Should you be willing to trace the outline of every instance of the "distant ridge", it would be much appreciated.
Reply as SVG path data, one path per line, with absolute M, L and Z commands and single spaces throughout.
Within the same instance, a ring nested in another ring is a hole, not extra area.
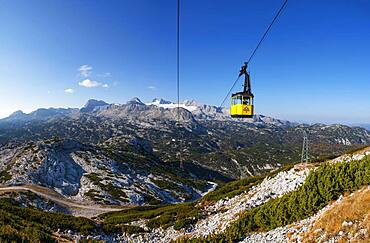
M 108 106 L 109 104 L 102 100 L 99 100 L 91 99 L 89 100 L 88 100 L 84 107 L 79 110 L 82 112 L 91 112 L 100 107 Z

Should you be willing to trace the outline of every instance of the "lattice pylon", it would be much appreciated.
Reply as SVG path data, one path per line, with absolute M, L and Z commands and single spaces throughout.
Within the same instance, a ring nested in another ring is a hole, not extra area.
M 308 163 L 310 158 L 309 157 L 309 145 L 308 136 L 306 131 L 304 131 L 303 134 L 303 142 L 301 158 L 301 163 Z

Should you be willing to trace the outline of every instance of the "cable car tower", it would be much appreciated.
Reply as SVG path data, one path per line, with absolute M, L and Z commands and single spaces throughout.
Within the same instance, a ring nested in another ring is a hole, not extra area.
M 303 134 L 303 142 L 301 158 L 301 163 L 308 163 L 309 161 L 309 145 L 308 136 L 306 131 L 304 131 Z

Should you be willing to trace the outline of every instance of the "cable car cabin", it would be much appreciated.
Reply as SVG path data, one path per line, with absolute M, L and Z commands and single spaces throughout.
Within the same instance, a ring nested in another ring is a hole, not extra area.
M 230 115 L 234 118 L 252 118 L 254 114 L 254 109 L 253 100 L 254 96 L 251 90 L 251 82 L 249 73 L 247 71 L 247 67 L 248 63 L 245 63 L 242 67 L 240 71 L 239 76 L 240 77 L 244 75 L 244 88 L 242 92 L 239 92 L 232 94 L 231 99 Z
M 254 98 L 253 94 L 243 93 L 245 92 L 238 92 L 240 93 L 236 93 L 231 96 L 231 102 L 230 113 L 231 117 L 236 118 L 253 118 L 254 113 L 253 98 Z

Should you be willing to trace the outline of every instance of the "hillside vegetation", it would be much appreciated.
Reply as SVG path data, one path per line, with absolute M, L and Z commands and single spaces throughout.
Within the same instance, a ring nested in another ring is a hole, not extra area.
M 325 213 L 304 236 L 304 240 L 308 242 L 314 242 L 319 237 L 323 237 L 322 240 L 329 240 L 334 237 L 339 236 L 341 241 L 349 241 L 353 237 L 359 242 L 368 242 L 370 227 L 370 187 L 365 187 L 365 188 L 352 194 L 345 196 L 343 200 Z
M 231 198 L 249 190 L 253 186 L 263 181 L 264 178 L 268 177 L 272 177 L 282 171 L 286 171 L 292 168 L 294 165 L 287 165 L 275 171 L 262 176 L 256 176 L 244 179 L 223 184 L 213 191 L 207 194 L 202 198 L 194 202 L 170 205 L 137 207 L 117 212 L 113 212 L 102 215 L 98 218 L 104 220 L 104 230 L 111 232 L 125 232 L 133 230 L 128 224 L 135 221 L 143 219 L 147 219 L 146 226 L 150 229 L 161 227 L 165 229 L 173 225 L 175 230 L 179 230 L 197 222 L 201 218 L 204 216 L 203 207 L 214 203 L 225 198 Z M 137 230 L 143 233 L 143 230 Z M 125 224 L 125 228 L 121 226 Z
M 304 184 L 296 191 L 291 192 L 280 198 L 273 199 L 262 205 L 246 212 L 223 233 L 208 236 L 204 238 L 192 239 L 183 239 L 182 242 L 216 242 L 241 240 L 248 232 L 266 231 L 298 221 L 311 216 L 330 202 L 337 199 L 341 195 L 347 192 L 351 192 L 358 189 L 364 185 L 370 185 L 370 157 L 367 156 L 360 161 L 353 161 L 333 164 L 325 163 L 310 173 Z
M 0 199 L 0 242 L 55 242 L 53 235 L 58 229 L 62 231 L 66 230 L 70 230 L 84 234 L 93 234 L 96 228 L 96 224 L 92 221 L 86 218 L 76 217 L 59 213 L 50 213 L 35 209 L 29 208 L 21 208 L 18 203 L 10 199 Z
M 240 196 L 244 193 L 258 187 L 268 177 L 274 179 L 279 172 L 296 170 L 290 165 L 265 175 L 253 177 L 227 183 L 219 187 L 202 198 L 194 202 L 170 205 L 142 206 L 132 208 L 117 212 L 108 213 L 92 220 L 55 213 L 44 212 L 33 208 L 22 208 L 20 204 L 10 199 L 0 199 L 0 242 L 54 242 L 57 230 L 61 235 L 75 237 L 83 235 L 97 236 L 101 239 L 107 240 L 111 239 L 121 240 L 115 237 L 122 234 L 133 235 L 147 234 L 158 228 L 173 230 L 175 239 L 181 235 L 175 233 L 190 229 L 199 221 L 204 221 L 208 218 L 205 208 L 228 198 L 234 198 Z M 293 223 L 311 216 L 343 194 L 352 192 L 370 183 L 370 157 L 366 156 L 358 161 L 341 162 L 337 159 L 331 162 L 327 162 L 312 170 L 303 184 L 296 190 L 266 202 L 242 213 L 236 220 L 231 222 L 222 232 L 218 231 L 202 238 L 183 238 L 177 241 L 182 242 L 229 242 L 241 240 L 249 233 L 266 231 Z M 71 231 L 72 235 L 65 233 Z

